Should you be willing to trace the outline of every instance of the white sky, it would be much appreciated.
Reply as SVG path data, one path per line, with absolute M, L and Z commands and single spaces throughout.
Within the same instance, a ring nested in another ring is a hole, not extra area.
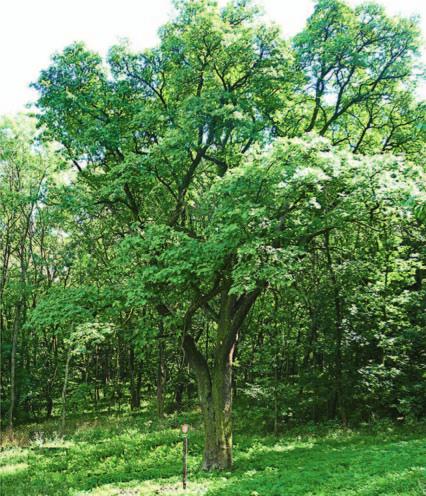
M 14 113 L 24 110 L 25 104 L 35 99 L 35 92 L 28 87 L 29 83 L 36 80 L 41 69 L 48 67 L 51 55 L 76 40 L 82 40 L 92 49 L 105 55 L 109 47 L 122 38 L 128 38 L 135 50 L 155 45 L 157 40 L 156 34 L 159 27 L 167 21 L 173 11 L 171 0 L 0 0 L 0 114 Z M 301 30 L 307 17 L 311 14 L 314 4 L 312 0 L 257 0 L 257 4 L 263 6 L 267 19 L 279 23 L 285 37 L 292 36 Z M 401 14 L 406 16 L 417 14 L 422 16 L 422 30 L 426 34 L 426 0 L 380 0 L 390 14 Z M 348 0 L 351 5 L 360 4 L 361 0 Z M 227 2 L 219 0 L 222 5 Z

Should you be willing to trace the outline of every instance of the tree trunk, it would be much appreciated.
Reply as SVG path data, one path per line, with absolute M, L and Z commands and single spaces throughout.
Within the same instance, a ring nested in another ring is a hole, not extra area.
M 131 345 L 130 350 L 130 367 L 131 383 L 130 390 L 131 394 L 130 405 L 132 410 L 140 409 L 140 393 L 142 373 L 141 368 L 139 361 L 135 356 L 133 345 Z
M 232 462 L 232 437 L 231 422 L 232 390 L 230 378 L 231 366 L 227 374 L 223 374 L 224 369 L 222 365 L 211 374 L 206 361 L 197 348 L 192 337 L 186 336 L 184 342 L 184 348 L 197 380 L 199 399 L 203 416 L 205 435 L 205 441 L 203 457 L 203 470 L 211 470 L 231 468 Z M 218 355 L 216 363 L 221 361 Z
M 68 352 L 65 369 L 64 384 L 63 383 L 62 398 L 62 409 L 61 426 L 61 430 L 62 434 L 64 432 L 66 416 L 66 397 L 67 387 L 69 372 L 69 367 L 71 359 L 71 354 L 72 353 Z
M 248 313 L 261 291 L 261 288 L 239 297 L 228 294 L 228 288 L 224 288 L 221 297 L 220 311 L 217 322 L 218 326 L 212 368 L 209 367 L 207 360 L 199 350 L 193 337 L 188 334 L 190 325 L 186 321 L 183 343 L 183 347 L 190 366 L 196 376 L 200 403 L 203 415 L 205 434 L 205 441 L 203 461 L 203 470 L 228 469 L 232 467 L 232 362 L 239 331 Z M 189 323 L 191 318 L 189 313 Z
M 232 465 L 232 362 L 234 350 L 234 345 L 231 350 L 225 354 L 221 349 L 216 353 L 212 384 L 212 388 L 213 408 L 215 416 L 216 430 L 216 438 L 218 469 L 230 468 Z
M 137 374 L 135 389 L 135 394 L 134 403 L 136 408 L 139 409 L 141 405 L 141 393 L 142 373 L 141 365 L 138 361 L 137 372 L 136 376 Z
M 12 340 L 11 361 L 11 371 L 10 396 L 9 419 L 9 426 L 10 436 L 13 432 L 13 426 L 15 403 L 15 392 L 16 362 L 16 352 L 18 331 L 19 325 L 19 320 L 16 316 L 15 324 L 13 330 Z
M 162 419 L 164 416 L 164 391 L 166 376 L 165 366 L 164 359 L 164 343 L 163 339 L 164 335 L 164 327 L 161 321 L 159 326 L 158 355 L 157 383 L 157 414 L 159 419 Z
M 335 340 L 334 363 L 334 371 L 333 369 L 334 380 L 333 395 L 331 399 L 331 418 L 336 418 L 339 412 L 344 425 L 346 422 L 346 416 L 343 404 L 342 381 L 342 348 L 343 330 L 342 326 L 343 314 L 342 306 L 343 306 L 339 288 L 339 283 L 334 268 L 330 247 L 330 240 L 329 231 L 325 235 L 325 248 L 328 268 L 332 284 L 334 301 L 335 318 L 334 322 L 335 328 Z
M 130 345 L 129 354 L 130 379 L 130 407 L 132 411 L 138 408 L 136 394 L 136 378 L 135 361 L 135 357 L 133 345 Z
M 185 352 L 181 360 L 178 367 L 177 375 L 175 383 L 174 394 L 174 410 L 178 412 L 182 411 L 183 405 L 183 400 L 185 387 L 185 383 L 187 380 L 186 369 L 188 364 Z
M 50 397 L 50 392 L 47 393 L 46 402 L 46 415 L 47 419 L 50 419 L 52 415 L 53 405 L 53 400 L 51 396 Z
M 14 414 L 16 399 L 16 358 L 17 344 L 18 334 L 21 328 L 23 320 L 24 314 L 24 300 L 20 300 L 17 305 L 12 334 L 11 364 L 11 384 L 10 396 L 9 419 L 9 426 L 10 436 L 13 436 L 13 428 Z M 21 272 L 21 282 L 23 285 L 24 279 L 22 275 L 25 272 Z

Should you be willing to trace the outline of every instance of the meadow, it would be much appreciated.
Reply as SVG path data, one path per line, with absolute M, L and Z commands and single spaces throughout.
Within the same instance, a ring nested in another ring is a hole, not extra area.
M 426 494 L 425 464 L 426 460 L 426 427 L 422 424 L 396 426 L 388 422 L 366 425 L 357 429 L 342 428 L 334 424 L 315 426 L 291 427 L 278 436 L 263 433 L 249 416 L 238 415 L 235 427 L 235 454 L 234 469 L 224 472 L 205 472 L 200 469 L 203 441 L 198 412 L 193 411 L 183 415 L 171 415 L 161 422 L 150 420 L 153 416 L 149 409 L 136 414 L 106 415 L 86 415 L 70 419 L 64 436 L 58 436 L 59 421 L 54 420 L 38 424 L 29 424 L 18 429 L 13 444 L 4 440 L 0 460 L 1 496 L 149 496 L 154 495 L 263 496 L 414 495 Z M 183 421 L 190 424 L 188 465 L 189 473 L 188 489 L 183 490 L 181 481 L 182 459 L 182 439 L 179 426 Z

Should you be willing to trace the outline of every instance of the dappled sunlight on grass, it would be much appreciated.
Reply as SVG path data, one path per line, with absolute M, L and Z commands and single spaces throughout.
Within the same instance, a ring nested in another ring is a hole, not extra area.
M 199 496 L 206 495 L 208 490 L 205 483 L 203 484 L 192 483 L 184 490 L 181 482 L 174 479 L 159 481 L 146 481 L 142 483 L 134 481 L 128 484 L 117 484 L 115 485 L 107 484 L 90 491 L 77 493 L 76 496 L 137 496 L 141 495 L 146 496 L 153 496 L 157 495 L 168 496 L 180 495 L 191 496 Z
M 15 464 L 12 464 L 4 465 L 0 467 L 0 476 L 13 474 L 24 471 L 28 468 L 28 464 L 24 463 L 19 463 Z
M 388 472 L 385 474 L 376 477 L 370 481 L 355 494 L 362 496 L 369 496 L 378 494 L 383 495 L 402 495 L 406 496 L 415 495 L 422 495 L 426 494 L 426 491 L 421 491 L 423 480 L 423 489 L 426 489 L 425 480 L 425 467 L 412 467 L 400 472 Z M 407 489 L 408 483 L 410 483 L 412 489 Z
M 276 442 L 272 445 L 264 444 L 263 445 L 261 441 L 257 441 L 242 453 L 238 456 L 241 460 L 245 459 L 249 459 L 253 457 L 253 454 L 258 455 L 264 453 L 268 453 L 277 454 L 289 452 L 300 449 L 310 449 L 314 447 L 314 442 L 303 442 L 299 441 L 287 442 L 284 441 L 280 442 Z

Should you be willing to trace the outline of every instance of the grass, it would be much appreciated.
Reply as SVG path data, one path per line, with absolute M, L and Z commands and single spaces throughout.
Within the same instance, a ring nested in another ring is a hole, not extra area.
M 108 416 L 77 418 L 70 420 L 66 435 L 62 438 L 56 435 L 57 424 L 53 421 L 25 427 L 18 431 L 16 444 L 3 447 L 0 456 L 0 496 L 132 496 L 141 495 L 272 496 L 321 495 L 325 496 L 352 495 L 372 496 L 379 495 L 394 496 L 426 495 L 424 467 L 426 460 L 426 430 L 422 424 L 411 427 L 394 427 L 389 424 L 356 431 L 328 427 L 293 430 L 278 438 L 258 433 L 249 433 L 244 423 L 237 424 L 235 436 L 235 468 L 226 473 L 205 473 L 199 469 L 202 449 L 202 434 L 197 413 L 192 413 L 185 417 L 171 416 L 161 423 L 149 421 L 149 411 L 135 415 Z M 182 445 L 178 425 L 185 420 L 193 426 L 190 436 L 189 473 L 189 485 L 186 491 L 181 490 L 181 461 Z M 39 432 L 30 438 L 31 429 Z

